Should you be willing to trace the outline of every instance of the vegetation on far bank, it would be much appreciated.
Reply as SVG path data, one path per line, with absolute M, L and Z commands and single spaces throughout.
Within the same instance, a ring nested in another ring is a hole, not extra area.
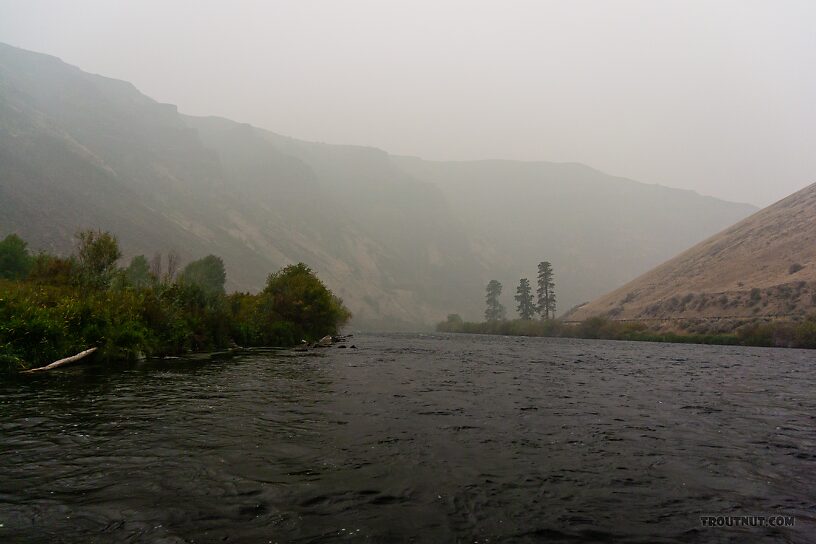
M 602 317 L 593 317 L 579 323 L 566 323 L 558 319 L 542 320 L 515 319 L 480 322 L 465 322 L 457 314 L 450 314 L 446 321 L 437 324 L 436 331 L 447 332 L 517 336 L 599 339 L 662 342 L 801 348 L 816 348 L 816 315 L 797 321 L 781 321 L 728 322 L 727 326 L 708 326 L 692 330 L 691 323 L 680 323 L 681 332 L 657 330 L 646 323 L 633 321 L 621 322 Z
M 218 349 L 234 346 L 288 346 L 334 333 L 351 317 L 341 300 L 330 291 L 304 263 L 290 265 L 269 276 L 263 290 L 258 294 L 225 292 L 226 273 L 221 258 L 211 255 L 190 263 L 181 270 L 176 254 L 163 258 L 159 253 L 149 261 L 145 256 L 134 257 L 125 269 L 117 265 L 121 255 L 116 237 L 106 232 L 88 230 L 78 233 L 75 253 L 68 258 L 43 253 L 32 255 L 25 242 L 16 235 L 10 235 L 0 242 L 0 369 L 23 369 L 41 365 L 92 347 L 98 347 L 98 357 L 110 360 L 149 356 L 178 355 L 186 352 Z
M 436 330 L 440 332 L 596 339 L 756 346 L 775 347 L 816 348 L 816 314 L 797 320 L 771 320 L 760 318 L 749 320 L 725 320 L 708 321 L 704 319 L 665 321 L 653 326 L 641 321 L 617 321 L 604 317 L 592 317 L 581 322 L 565 322 L 555 318 L 555 288 L 553 268 L 549 262 L 544 261 L 538 264 L 538 301 L 534 304 L 530 282 L 525 278 L 520 279 L 516 296 L 518 319 L 511 320 L 505 319 L 505 309 L 499 300 L 502 290 L 502 284 L 492 279 L 486 286 L 485 322 L 466 322 L 457 314 L 450 314 L 446 321 L 437 324 Z M 534 318 L 537 313 L 541 319 Z

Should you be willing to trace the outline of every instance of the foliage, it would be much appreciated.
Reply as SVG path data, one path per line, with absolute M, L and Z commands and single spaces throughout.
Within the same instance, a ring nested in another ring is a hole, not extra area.
M 147 287 L 156 281 L 157 277 L 151 274 L 149 263 L 144 255 L 139 255 L 134 257 L 124 272 L 127 283 L 131 286 L 137 289 L 142 289 Z
M 450 319 L 437 325 L 437 331 L 444 332 L 504 335 L 642 341 L 712 344 L 776 347 L 816 348 L 816 314 L 801 321 L 776 321 L 758 322 L 728 327 L 725 332 L 679 333 L 656 330 L 641 322 L 628 322 L 616 321 L 601 317 L 593 317 L 579 323 L 565 323 L 559 320 L 530 321 L 525 319 L 476 323 Z
M 90 230 L 79 231 L 76 235 L 77 241 L 76 255 L 81 275 L 81 282 L 92 287 L 103 288 L 109 285 L 115 269 L 116 262 L 122 255 L 118 245 L 118 241 L 116 237 L 106 231 Z
M 195 276 L 202 269 L 208 272 L 223 265 L 217 257 L 201 259 L 206 265 L 188 270 L 176 281 L 168 281 L 169 273 L 160 282 L 151 272 L 144 256 L 135 257 L 124 271 L 111 266 L 111 258 L 119 253 L 115 238 L 106 233 L 94 232 L 82 238 L 83 257 L 62 258 L 41 253 L 34 258 L 28 278 L 15 281 L 0 278 L 0 367 L 16 369 L 42 365 L 91 347 L 99 348 L 96 356 L 103 360 L 127 359 L 142 356 L 176 355 L 191 351 L 220 349 L 236 344 L 244 346 L 291 346 L 304 338 L 311 339 L 335 333 L 351 316 L 339 299 L 331 293 L 306 265 L 300 264 L 288 267 L 270 276 L 266 289 L 260 294 L 238 293 L 227 295 L 223 293 L 223 277 L 219 274 Z M 215 281 L 202 285 L 199 278 Z M 107 247 L 92 247 L 97 243 Z
M 270 275 L 262 295 L 262 303 L 272 317 L 281 322 L 288 323 L 292 330 L 303 339 L 314 340 L 326 334 L 335 334 L 338 328 L 347 322 L 351 315 L 344 307 L 341 300 L 337 297 L 322 283 L 308 266 L 302 263 L 286 267 L 277 273 Z
M 222 258 L 212 255 L 208 256 L 190 263 L 186 266 L 181 274 L 181 279 L 186 282 L 199 286 L 202 290 L 209 294 L 225 294 L 226 272 Z
M 463 320 L 459 314 L 449 314 L 445 322 L 440 322 L 437 326 L 437 330 L 440 332 L 461 332 L 464 324 Z
M 78 265 L 74 257 L 63 258 L 44 253 L 40 253 L 34 257 L 32 266 L 27 279 L 32 282 L 53 285 L 68 285 L 76 282 L 79 275 Z
M 486 288 L 486 302 L 485 319 L 489 322 L 503 320 L 505 316 L 505 311 L 504 307 L 499 301 L 499 297 L 501 294 L 503 287 L 501 283 L 496 280 L 490 280 Z
M 556 312 L 556 300 L 554 278 L 554 274 L 551 263 L 547 261 L 541 261 L 538 266 L 538 287 L 537 291 L 538 301 L 538 310 L 541 315 L 542 319 L 547 320 L 551 318 L 555 318 Z
M 27 248 L 27 243 L 15 234 L 10 234 L 0 242 L 0 278 L 9 279 L 20 279 L 26 276 L 29 272 L 33 263 L 33 260 Z
M 519 282 L 516 296 L 514 297 L 518 304 L 517 310 L 521 319 L 528 320 L 532 319 L 537 311 L 533 301 L 530 283 L 527 278 L 522 278 Z

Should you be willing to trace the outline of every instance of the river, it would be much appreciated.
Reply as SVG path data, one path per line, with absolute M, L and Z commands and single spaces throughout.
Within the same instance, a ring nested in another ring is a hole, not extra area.
M 5 377 L 0 385 L 0 542 L 26 543 L 55 542 L 261 542 L 816 542 L 816 352 L 777 349 L 461 335 L 357 335 L 353 340 L 358 349 L 331 348 L 314 353 L 262 352 L 220 357 L 159 360 L 110 368 L 78 365 L 38 375 Z M 795 515 L 793 528 L 703 527 L 699 516 L 706 515 Z

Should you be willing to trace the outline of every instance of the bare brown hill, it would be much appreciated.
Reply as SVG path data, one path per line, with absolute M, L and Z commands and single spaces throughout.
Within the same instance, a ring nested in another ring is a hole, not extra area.
M 705 318 L 743 318 L 803 316 L 816 310 L 816 183 L 762 210 L 697 245 L 612 292 L 571 311 L 565 316 L 565 320 L 581 320 L 595 316 L 603 316 L 618 320 L 663 320 Z

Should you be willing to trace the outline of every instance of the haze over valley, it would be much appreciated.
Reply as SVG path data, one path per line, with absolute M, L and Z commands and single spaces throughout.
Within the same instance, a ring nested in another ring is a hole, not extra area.
M 610 174 L 765 207 L 813 182 L 816 111 L 812 98 L 816 91 L 816 37 L 812 31 L 816 5 L 808 0 L 761 2 L 737 0 L 620 0 L 615 2 L 456 0 L 327 1 L 243 0 L 239 2 L 146 0 L 119 2 L 104 0 L 0 0 L 0 42 L 58 57 L 87 71 L 133 83 L 140 91 L 162 103 L 177 104 L 182 113 L 200 116 L 217 115 L 309 141 L 372 146 L 397 154 L 436 160 L 502 159 L 583 163 Z
M 812 544 L 816 531 L 816 365 L 816 2 L 733 0 L 342 0 L 0 0 L 0 543 L 370 543 L 716 542 Z
M 562 311 L 602 294 L 756 210 L 753 206 L 727 202 L 685 191 L 613 177 L 580 164 L 506 161 L 440 162 L 397 156 L 372 148 L 303 142 L 231 120 L 181 115 L 175 106 L 155 102 L 128 83 L 86 73 L 54 58 L 4 45 L 0 49 L 0 147 L 4 168 L 0 202 L 0 228 L 29 240 L 33 248 L 68 254 L 78 228 L 105 228 L 119 236 L 128 257 L 142 253 L 178 251 L 185 262 L 214 253 L 224 258 L 231 288 L 258 290 L 269 271 L 300 260 L 309 263 L 345 301 L 355 316 L 355 326 L 375 329 L 426 328 L 452 311 L 474 320 L 481 315 L 483 286 L 494 276 L 511 286 L 520 277 L 533 274 L 538 260 L 549 259 L 556 269 Z

